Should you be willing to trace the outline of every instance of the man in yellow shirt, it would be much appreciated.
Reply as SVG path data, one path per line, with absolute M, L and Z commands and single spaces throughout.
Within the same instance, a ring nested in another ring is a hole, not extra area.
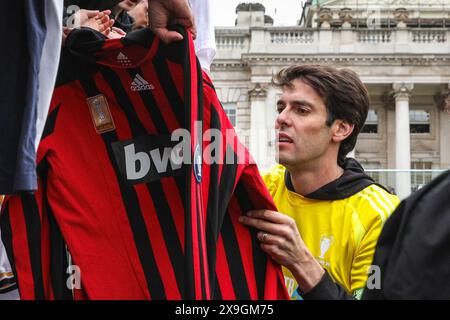
M 274 84 L 282 89 L 282 95 L 277 103 L 278 114 L 275 125 L 277 132 L 277 159 L 280 165 L 273 168 L 263 178 L 280 212 L 264 210 L 250 212 L 240 219 L 243 224 L 259 229 L 258 236 L 263 250 L 282 266 L 288 291 L 293 299 L 349 299 L 361 297 L 370 269 L 376 244 L 383 225 L 399 202 L 398 198 L 376 183 L 367 175 L 357 161 L 346 156 L 355 146 L 358 134 L 365 123 L 369 106 L 368 91 L 354 72 L 347 69 L 338 70 L 334 68 L 314 65 L 295 65 L 282 70 L 274 79 Z

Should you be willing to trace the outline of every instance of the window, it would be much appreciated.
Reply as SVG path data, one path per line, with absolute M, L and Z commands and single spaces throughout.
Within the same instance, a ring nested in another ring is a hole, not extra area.
M 378 118 L 377 111 L 372 109 L 368 111 L 368 115 L 364 126 L 363 127 L 360 133 L 376 134 L 378 133 Z
M 430 112 L 425 110 L 410 110 L 409 114 L 410 118 L 410 133 L 419 134 L 431 133 L 430 132 Z
M 236 126 L 236 110 L 237 108 L 236 103 L 224 103 L 223 106 L 223 108 L 225 112 L 233 126 Z
M 430 171 L 432 168 L 432 163 L 430 162 L 412 162 L 411 165 L 411 169 L 416 170 L 423 170 L 423 172 L 417 171 L 415 171 L 411 172 L 411 187 L 413 191 L 416 191 L 432 180 L 432 172 Z

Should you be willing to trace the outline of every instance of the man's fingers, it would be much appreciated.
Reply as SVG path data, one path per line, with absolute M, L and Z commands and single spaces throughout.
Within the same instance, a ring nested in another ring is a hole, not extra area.
M 285 241 L 283 238 L 276 235 L 265 232 L 258 232 L 257 235 L 258 240 L 265 244 L 269 244 L 279 246 L 277 247 L 283 248 L 285 245 Z
M 247 212 L 247 216 L 255 218 L 263 219 L 274 223 L 285 224 L 290 222 L 291 218 L 281 213 L 275 211 L 269 210 L 254 210 Z
M 155 28 L 153 30 L 157 37 L 161 39 L 164 42 L 168 44 L 169 43 L 182 40 L 184 38 L 183 37 L 180 33 L 173 31 L 169 31 L 168 29 L 164 28 Z
M 239 221 L 243 224 L 249 227 L 252 227 L 267 233 L 274 235 L 277 235 L 286 238 L 289 236 L 289 231 L 286 227 L 285 225 L 279 224 L 274 223 L 266 220 L 255 218 L 248 217 L 244 216 L 240 216 Z
M 102 24 L 106 24 L 107 22 L 111 20 L 109 16 L 107 15 L 104 16 L 96 21 L 100 22 Z
M 126 35 L 126 32 L 121 29 L 117 27 L 112 27 L 112 30 L 121 35 Z
M 97 10 L 84 10 L 85 14 L 86 12 L 86 16 L 88 19 L 95 18 L 99 13 L 99 11 Z

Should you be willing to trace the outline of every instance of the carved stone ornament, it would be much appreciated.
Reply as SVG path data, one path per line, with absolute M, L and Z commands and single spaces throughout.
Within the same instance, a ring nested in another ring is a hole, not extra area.
M 442 93 L 439 93 L 434 96 L 434 99 L 439 110 L 445 112 L 450 115 L 450 88 L 448 89 Z
M 351 8 L 342 8 L 339 13 L 339 16 L 342 22 L 345 23 L 351 23 L 352 19 L 353 21 L 353 17 L 352 15 L 353 13 Z
M 404 22 L 402 23 L 406 23 L 408 21 L 409 17 L 409 13 L 407 9 L 405 8 L 396 8 L 394 12 L 394 18 L 397 23 Z
M 254 87 L 248 91 L 250 97 L 253 98 L 266 98 L 267 96 L 267 87 L 265 86 L 260 83 L 256 83 Z
M 393 86 L 393 91 L 394 97 L 396 100 L 399 99 L 409 99 L 410 96 L 414 87 L 414 84 L 410 83 L 398 82 L 400 83 L 394 83 Z
M 332 19 L 332 12 L 330 8 L 325 8 L 323 7 L 319 10 L 318 15 L 318 21 L 322 23 L 325 22 L 330 22 Z

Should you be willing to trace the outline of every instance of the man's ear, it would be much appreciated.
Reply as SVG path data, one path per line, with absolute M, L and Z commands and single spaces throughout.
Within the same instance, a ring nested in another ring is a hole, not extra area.
M 334 142 L 341 142 L 346 139 L 349 135 L 351 135 L 354 129 L 354 124 L 350 124 L 347 122 L 343 120 L 335 120 L 332 126 L 332 138 Z

